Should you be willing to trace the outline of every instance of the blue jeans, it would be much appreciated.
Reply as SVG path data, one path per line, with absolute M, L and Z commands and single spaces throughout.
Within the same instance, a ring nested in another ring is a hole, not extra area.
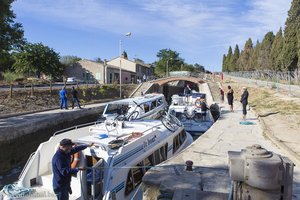
M 55 189 L 54 192 L 56 194 L 57 198 L 57 200 L 69 200 L 69 192 L 67 187 L 61 187 L 63 188 Z
M 67 109 L 67 98 L 60 98 L 60 108 L 61 110 L 64 106 L 65 109 Z
M 74 107 L 75 100 L 77 103 L 78 108 L 81 108 L 79 99 L 77 98 L 79 97 L 73 97 L 72 100 L 72 110 Z

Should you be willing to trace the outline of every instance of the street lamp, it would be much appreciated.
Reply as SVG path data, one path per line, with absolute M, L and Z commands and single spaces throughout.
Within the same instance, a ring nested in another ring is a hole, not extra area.
M 119 74 L 120 89 L 120 98 L 122 98 L 122 69 L 121 65 L 122 55 L 122 51 L 121 53 L 122 49 L 122 41 L 120 38 L 119 43 L 119 53 L 120 59 L 119 57 L 120 61 L 119 70 L 120 76 Z M 129 32 L 124 35 L 129 37 L 131 36 L 131 32 Z

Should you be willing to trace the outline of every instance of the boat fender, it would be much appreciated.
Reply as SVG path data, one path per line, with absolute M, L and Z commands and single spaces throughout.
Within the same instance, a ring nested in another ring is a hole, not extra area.
M 71 167 L 72 169 L 76 168 L 80 161 L 80 152 L 78 152 L 74 154 L 73 153 L 72 158 Z
M 196 99 L 194 105 L 196 108 L 200 108 L 201 106 L 201 100 L 200 99 Z

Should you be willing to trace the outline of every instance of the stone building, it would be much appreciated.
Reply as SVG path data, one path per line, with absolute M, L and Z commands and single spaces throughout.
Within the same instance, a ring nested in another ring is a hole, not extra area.
M 120 70 L 118 66 L 114 66 L 106 63 L 107 62 L 102 62 L 100 63 L 88 60 L 80 60 L 72 65 L 65 68 L 65 73 L 64 73 L 66 77 L 75 77 L 76 79 L 91 83 L 96 83 L 102 84 L 106 83 L 108 84 L 119 83 L 119 78 Z M 131 83 L 131 80 L 134 80 L 135 74 L 136 73 L 131 71 L 124 69 L 122 71 L 122 84 Z

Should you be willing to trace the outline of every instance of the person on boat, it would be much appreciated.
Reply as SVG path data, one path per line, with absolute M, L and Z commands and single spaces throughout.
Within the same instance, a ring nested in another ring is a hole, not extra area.
M 73 147 L 74 143 L 69 139 L 64 139 L 60 141 L 58 150 L 57 150 L 52 159 L 53 182 L 53 188 L 54 192 L 56 195 L 58 200 L 68 200 L 69 198 L 69 194 L 73 194 L 70 186 L 71 180 L 71 176 L 76 173 L 80 170 L 85 170 L 85 168 L 81 167 L 77 167 L 73 169 L 71 167 L 71 155 L 72 155 L 80 151 L 85 149 L 85 148 L 93 146 L 94 144 L 92 143 L 88 145 L 81 145 Z
M 230 107 L 230 111 L 233 112 L 233 103 L 234 95 L 233 97 L 234 92 L 232 88 L 230 87 L 232 86 L 228 86 L 227 97 L 228 103 Z
M 78 92 L 73 85 L 71 93 L 72 95 L 72 109 L 74 109 L 74 104 L 76 100 L 77 104 L 77 105 L 79 109 L 82 109 L 80 105 L 80 102 L 78 98 Z
M 248 98 L 249 94 L 246 87 L 243 87 L 243 94 L 242 94 L 240 102 L 242 103 L 243 110 L 243 114 L 242 119 L 245 120 L 246 118 L 247 111 L 246 109 L 248 102 Z
M 200 104 L 201 111 L 202 121 L 205 121 L 206 119 L 206 114 L 208 109 L 209 109 L 204 99 L 202 97 L 200 100 L 201 103 Z
M 60 108 L 61 110 L 64 106 L 65 109 L 69 109 L 67 107 L 67 92 L 65 87 L 64 87 L 59 91 L 60 101 Z
M 189 102 L 189 98 L 191 94 L 191 89 L 189 84 L 188 83 L 184 89 L 184 95 L 186 98 L 186 102 Z

